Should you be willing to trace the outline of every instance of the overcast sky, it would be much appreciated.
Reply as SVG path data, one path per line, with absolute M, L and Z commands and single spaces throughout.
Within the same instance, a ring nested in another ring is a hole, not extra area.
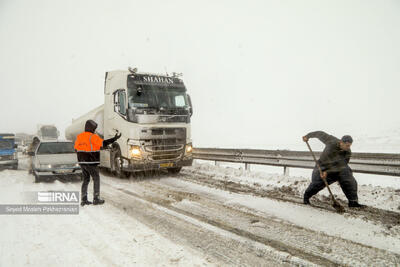
M 192 121 L 193 139 L 195 146 L 248 147 L 272 149 L 302 146 L 301 136 L 312 130 L 324 130 L 339 137 L 345 134 L 352 134 L 354 138 L 365 133 L 383 132 L 399 128 L 400 70 L 400 1 L 323 1 L 319 0 L 311 1 L 182 1 L 14 1 L 0 0 L 0 113 L 0 131 L 34 133 L 37 124 L 55 124 L 62 133 L 72 120 L 103 103 L 104 73 L 109 70 L 124 69 L 131 66 L 145 72 L 181 72 L 194 106 Z

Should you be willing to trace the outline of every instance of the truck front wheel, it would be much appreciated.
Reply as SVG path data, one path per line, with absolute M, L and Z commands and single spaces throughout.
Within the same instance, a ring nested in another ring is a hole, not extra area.
M 168 168 L 168 172 L 172 174 L 178 174 L 181 170 L 182 167 L 176 167 L 174 168 Z
M 114 175 L 120 178 L 128 178 L 130 175 L 130 173 L 125 171 L 123 171 L 123 160 L 121 157 L 121 153 L 119 147 L 115 147 L 112 151 L 111 155 L 111 170 Z

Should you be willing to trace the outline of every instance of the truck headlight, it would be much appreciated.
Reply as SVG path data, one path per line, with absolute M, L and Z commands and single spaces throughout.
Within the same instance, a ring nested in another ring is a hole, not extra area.
M 185 148 L 185 154 L 191 154 L 192 152 L 192 148 L 193 150 L 192 145 L 192 143 L 188 143 Z
M 140 147 L 136 145 L 131 145 L 129 151 L 130 156 L 134 158 L 141 158 L 142 155 Z

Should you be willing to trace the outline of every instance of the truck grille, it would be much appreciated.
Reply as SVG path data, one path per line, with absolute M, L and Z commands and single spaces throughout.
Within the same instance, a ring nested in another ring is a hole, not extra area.
M 153 161 L 176 160 L 182 157 L 184 152 L 186 139 L 186 128 L 153 128 L 142 132 L 141 138 L 144 149 L 148 154 L 148 159 Z

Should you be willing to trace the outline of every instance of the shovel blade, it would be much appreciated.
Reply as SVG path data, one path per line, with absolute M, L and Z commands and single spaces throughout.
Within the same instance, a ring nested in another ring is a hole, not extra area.
M 345 211 L 344 207 L 341 205 L 336 201 L 334 201 L 332 205 L 335 209 L 337 212 L 342 213 Z

